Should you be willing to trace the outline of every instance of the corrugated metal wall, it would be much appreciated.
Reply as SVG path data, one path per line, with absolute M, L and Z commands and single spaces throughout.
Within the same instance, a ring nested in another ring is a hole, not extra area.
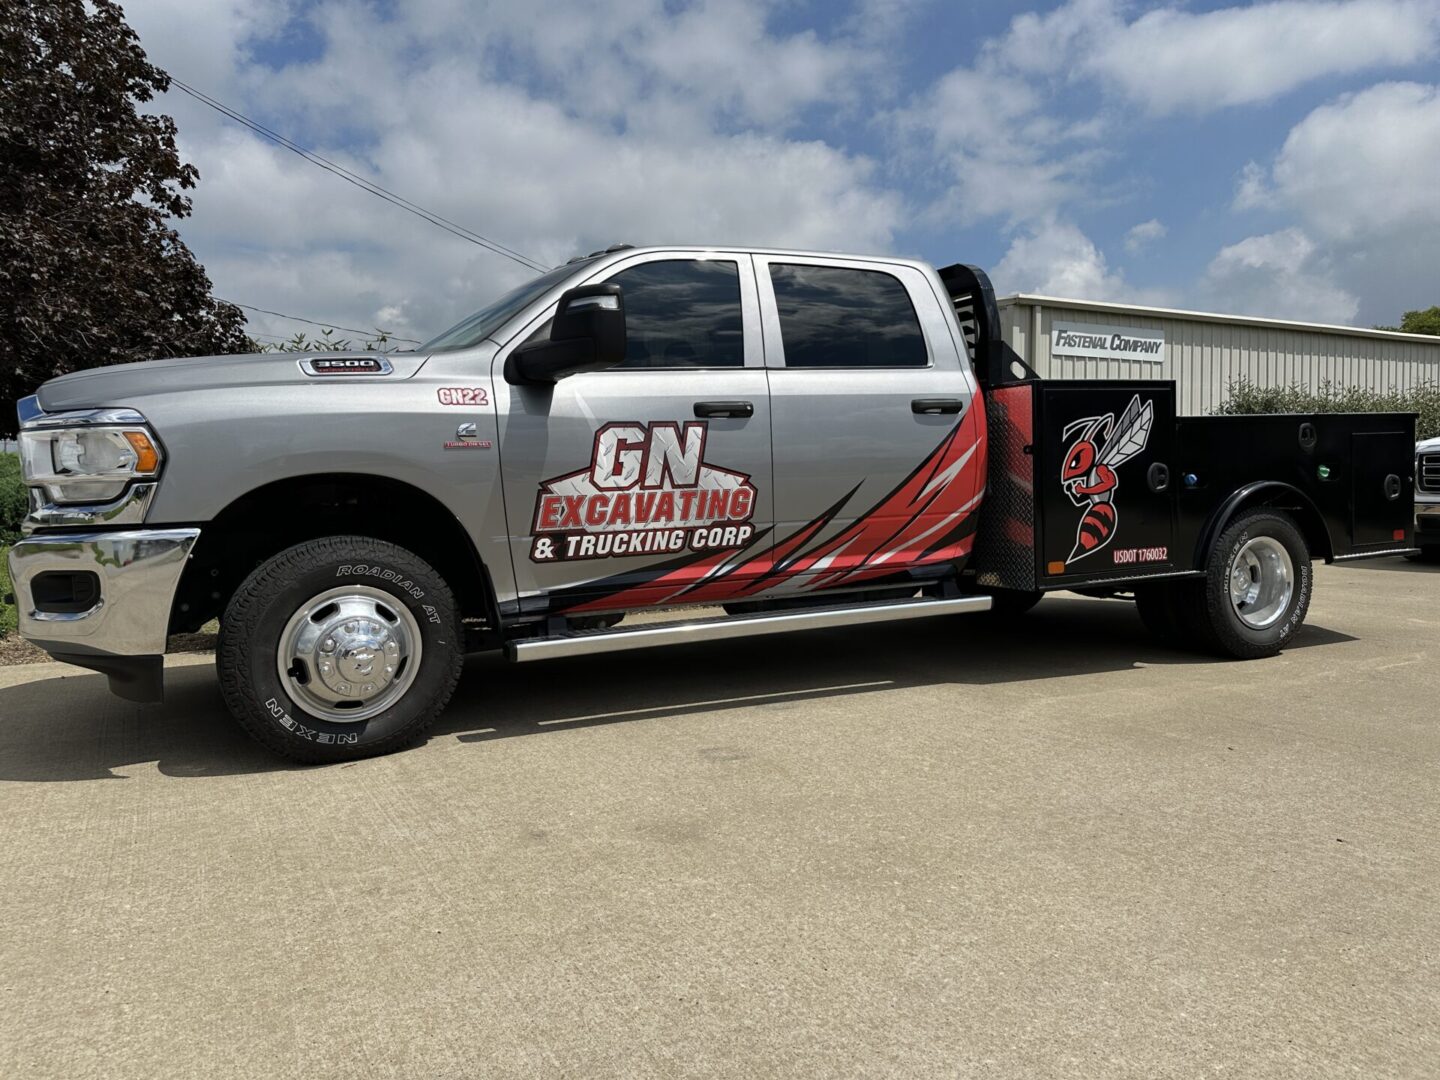
M 1359 336 L 1323 330 L 1208 321 L 1130 312 L 1124 309 L 1092 310 L 1049 303 L 1038 304 L 1024 300 L 1001 300 L 1000 317 L 1004 339 L 1045 378 L 1175 379 L 1181 415 L 1207 415 L 1227 397 L 1227 384 L 1243 376 L 1260 385 L 1299 385 L 1316 388 L 1327 379 L 1341 386 L 1360 386 L 1379 391 L 1408 389 L 1424 382 L 1440 382 L 1440 338 L 1433 343 L 1377 336 Z M 1052 357 L 1049 350 L 1052 324 L 1056 322 L 1161 329 L 1165 335 L 1165 361 L 1159 364 L 1139 361 Z M 1031 349 L 1037 305 L 1040 311 L 1038 352 Z

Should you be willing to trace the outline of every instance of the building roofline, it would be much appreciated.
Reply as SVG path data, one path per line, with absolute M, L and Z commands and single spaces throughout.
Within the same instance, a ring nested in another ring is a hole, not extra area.
M 1336 324 L 1312 323 L 1244 315 L 1235 315 L 1099 301 L 1073 299 L 1037 294 L 1016 293 L 999 298 L 996 305 L 1003 307 L 1019 304 L 1034 306 L 1067 308 L 1117 314 L 1129 314 L 1148 317 L 1200 322 L 1248 325 L 1265 328 L 1341 334 L 1351 336 L 1424 344 L 1440 347 L 1440 336 L 1374 329 Z

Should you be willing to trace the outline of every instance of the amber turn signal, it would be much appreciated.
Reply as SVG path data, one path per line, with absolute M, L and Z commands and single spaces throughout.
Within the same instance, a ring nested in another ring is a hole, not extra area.
M 144 432 L 131 430 L 124 432 L 124 436 L 135 452 L 137 458 L 135 468 L 136 474 L 150 474 L 155 472 L 159 463 L 159 454 L 148 437 Z

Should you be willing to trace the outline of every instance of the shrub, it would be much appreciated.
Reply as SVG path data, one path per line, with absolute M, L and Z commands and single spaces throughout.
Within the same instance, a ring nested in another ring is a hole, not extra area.
M 1214 411 L 1220 415 L 1293 413 L 1369 412 L 1417 412 L 1416 439 L 1440 437 L 1440 385 L 1427 383 L 1406 391 L 1378 391 L 1352 386 L 1338 386 L 1327 380 L 1316 390 L 1297 385 L 1279 387 L 1261 386 L 1243 378 L 1228 384 L 1228 399 Z
M 27 510 L 28 495 L 21 481 L 19 456 L 13 454 L 0 452 L 0 545 L 7 545 L 14 542 L 20 535 L 20 527 Z

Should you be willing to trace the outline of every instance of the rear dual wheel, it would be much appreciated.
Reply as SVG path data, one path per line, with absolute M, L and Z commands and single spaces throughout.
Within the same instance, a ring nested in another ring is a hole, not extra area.
M 1313 575 L 1309 548 L 1293 518 L 1279 510 L 1259 509 L 1243 514 L 1226 526 L 1212 547 L 1204 567 L 1205 578 L 1152 583 L 1137 589 L 1136 602 L 1141 619 L 1156 638 L 1240 659 L 1253 659 L 1277 655 L 1303 623 L 1310 603 Z

